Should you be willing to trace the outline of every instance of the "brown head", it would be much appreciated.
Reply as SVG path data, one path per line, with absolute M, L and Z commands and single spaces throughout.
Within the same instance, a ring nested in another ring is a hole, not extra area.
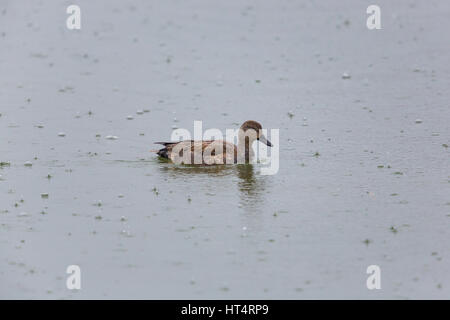
M 270 147 L 272 147 L 272 143 L 266 139 L 262 132 L 262 128 L 261 124 L 256 121 L 251 120 L 247 120 L 249 121 L 244 122 L 240 128 L 244 133 L 248 130 L 254 130 L 256 134 L 256 139 Z

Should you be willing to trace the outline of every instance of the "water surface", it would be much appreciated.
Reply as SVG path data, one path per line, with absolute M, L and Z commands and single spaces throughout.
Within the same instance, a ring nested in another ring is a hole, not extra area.
M 322 2 L 300 1 L 167 1 L 81 1 L 82 30 L 72 32 L 65 27 L 67 3 L 3 1 L 0 8 L 0 163 L 0 258 L 0 298 L 50 299 L 111 298 L 253 299 L 367 298 L 374 299 L 448 298 L 450 293 L 449 261 L 450 215 L 449 131 L 450 43 L 448 34 L 450 5 L 443 1 L 378 1 L 382 11 L 382 30 L 369 31 L 365 26 L 367 5 L 358 1 Z M 261 122 L 265 128 L 280 128 L 280 171 L 274 176 L 259 175 L 260 164 L 212 167 L 181 167 L 156 159 L 154 141 L 169 140 L 173 126 L 193 130 L 193 120 L 202 120 L 204 128 L 234 129 L 249 118 Z M 66 267 L 73 264 L 82 267 L 82 290 L 72 292 L 66 288 Z M 381 290 L 366 289 L 366 267 L 379 264 L 382 274 Z

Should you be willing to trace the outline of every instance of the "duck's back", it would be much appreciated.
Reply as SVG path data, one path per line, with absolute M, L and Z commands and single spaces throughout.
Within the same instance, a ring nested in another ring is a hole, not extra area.
M 209 165 L 216 164 L 229 164 L 236 163 L 237 159 L 237 147 L 232 143 L 222 140 L 204 140 L 202 141 L 187 140 L 179 142 L 158 142 L 158 144 L 163 144 L 164 148 L 160 149 L 157 153 L 160 156 L 171 160 L 175 163 L 194 164 L 205 164 Z

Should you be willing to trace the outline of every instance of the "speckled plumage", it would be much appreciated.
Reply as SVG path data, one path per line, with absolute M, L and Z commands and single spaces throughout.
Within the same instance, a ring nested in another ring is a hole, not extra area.
M 241 161 L 246 163 L 250 162 L 253 156 L 253 152 L 251 146 L 254 140 L 259 140 L 271 147 L 270 142 L 266 140 L 261 131 L 262 127 L 258 122 L 251 120 L 245 122 L 240 128 L 238 137 L 239 141 L 238 146 L 223 140 L 204 140 L 200 141 L 188 140 L 177 142 L 156 142 L 156 144 L 161 144 L 165 146 L 156 153 L 161 157 L 169 159 L 174 163 L 183 164 L 197 164 L 210 165 L 240 163 Z M 249 134 L 248 130 L 254 130 L 254 135 Z M 242 153 L 242 159 L 238 159 Z

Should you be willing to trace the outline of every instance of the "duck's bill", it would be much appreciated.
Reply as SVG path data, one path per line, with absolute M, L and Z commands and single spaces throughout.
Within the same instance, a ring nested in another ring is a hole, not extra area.
M 270 147 L 272 147 L 273 146 L 271 142 L 264 137 L 266 136 L 261 135 L 258 140 L 263 143 Z

